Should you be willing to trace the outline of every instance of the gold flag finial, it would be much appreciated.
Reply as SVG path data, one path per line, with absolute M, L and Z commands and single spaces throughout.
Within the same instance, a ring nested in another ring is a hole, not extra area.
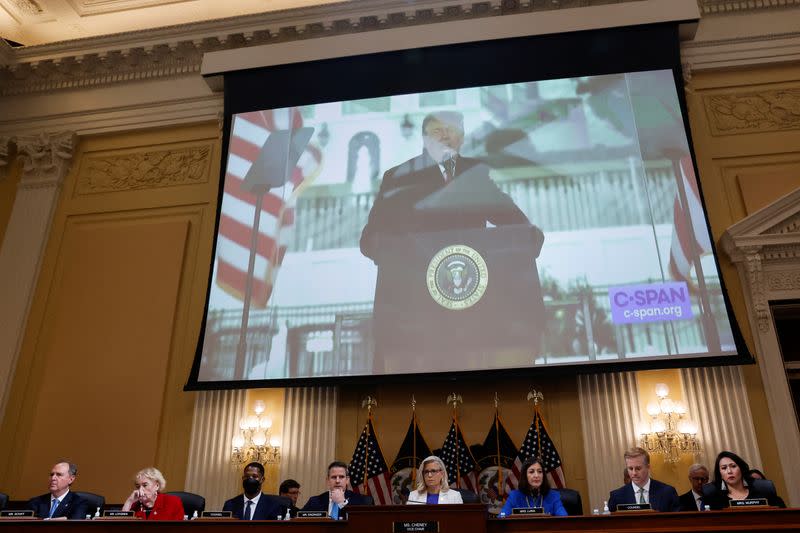
M 543 402 L 543 394 L 535 389 L 531 389 L 527 396 L 527 401 L 529 401 L 533 400 L 534 404 L 534 406 L 537 406 L 539 402 Z
M 498 409 L 499 405 L 499 397 L 497 392 L 495 392 L 494 397 L 494 405 L 495 409 Z
M 463 402 L 461 395 L 460 395 L 456 393 L 451 393 L 447 398 L 447 402 L 448 404 L 452 404 L 453 408 L 453 409 L 457 409 L 458 404 Z
M 378 406 L 377 401 L 377 400 L 371 396 L 367 396 L 362 402 L 362 408 L 366 407 L 368 410 L 368 414 L 371 414 L 373 408 Z
M 415 411 L 416 403 L 415 396 L 412 394 L 411 402 L 412 410 L 413 411 Z

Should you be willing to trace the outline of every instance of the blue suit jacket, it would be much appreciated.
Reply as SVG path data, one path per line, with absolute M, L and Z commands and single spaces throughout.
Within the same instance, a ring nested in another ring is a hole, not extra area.
M 678 496 L 676 490 L 671 486 L 651 478 L 650 482 L 649 501 L 652 509 L 662 512 L 671 512 L 680 510 L 680 505 Z M 614 512 L 618 504 L 629 504 L 638 503 L 631 482 L 611 492 L 608 502 L 609 510 Z
M 329 492 L 325 491 L 324 493 L 310 497 L 302 510 L 307 511 L 328 511 L 329 503 Z M 340 516 L 346 516 L 346 512 L 347 508 L 353 505 L 374 505 L 374 501 L 373 498 L 367 495 L 361 495 L 346 489 L 344 498 L 348 500 L 348 505 L 340 512 Z
M 71 519 L 84 519 L 88 513 L 88 502 L 74 492 L 70 490 L 67 494 L 61 501 L 52 518 L 64 517 Z M 51 502 L 51 495 L 48 493 L 43 495 L 33 498 L 28 501 L 27 508 L 33 510 L 36 517 L 43 518 L 47 518 L 49 514 Z
M 287 508 L 283 499 L 279 499 L 269 495 L 262 493 L 256 506 L 253 512 L 252 520 L 276 520 L 279 515 L 284 515 Z M 244 502 L 243 495 L 241 494 L 226 501 L 223 507 L 223 511 L 231 511 L 234 518 L 243 519 L 244 509 Z
M 511 516 L 513 508 L 543 507 L 545 513 L 555 516 L 567 516 L 568 514 L 562 504 L 560 495 L 557 490 L 551 489 L 541 501 L 539 497 L 526 497 L 520 490 L 513 490 L 510 494 L 501 512 Z

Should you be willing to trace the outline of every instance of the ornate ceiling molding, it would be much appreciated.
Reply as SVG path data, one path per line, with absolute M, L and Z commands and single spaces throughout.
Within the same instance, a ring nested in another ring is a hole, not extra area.
M 775 8 L 783 8 L 800 5 L 800 0 L 698 0 L 702 14 L 711 14 L 728 13 L 761 10 Z
M 23 172 L 19 187 L 28 189 L 55 186 L 60 186 L 69 169 L 77 143 L 77 138 L 74 132 L 41 133 L 37 135 L 23 136 L 16 138 L 16 143 L 23 166 Z
M 9 163 L 10 159 L 10 152 L 11 138 L 8 136 L 0 136 L 0 182 L 6 177 Z
M 641 0 L 489 0 L 470 2 L 447 0 L 417 1 L 398 0 L 348 0 L 332 4 L 237 17 L 207 22 L 173 26 L 38 46 L 25 47 L 13 50 L 13 56 L 0 71 L 0 96 L 8 96 L 122 83 L 138 80 L 188 75 L 199 72 L 202 56 L 206 52 L 356 33 L 461 20 L 634 2 Z

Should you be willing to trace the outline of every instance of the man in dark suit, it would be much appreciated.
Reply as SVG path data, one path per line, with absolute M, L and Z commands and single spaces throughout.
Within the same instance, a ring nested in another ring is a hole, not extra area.
M 680 506 L 676 490 L 671 486 L 650 478 L 650 458 L 647 451 L 636 446 L 626 451 L 624 455 L 626 466 L 631 482 L 611 492 L 608 502 L 609 511 L 616 511 L 619 504 L 632 504 L 636 503 L 649 504 L 653 510 L 664 512 L 680 511 Z
M 501 191 L 489 176 L 489 167 L 480 161 L 458 155 L 464 140 L 463 116 L 457 112 L 448 111 L 428 114 L 423 121 L 422 128 L 424 149 L 422 154 L 386 171 L 361 236 L 360 245 L 362 253 L 380 265 L 381 236 L 398 235 L 455 229 L 485 228 L 488 221 L 494 225 L 529 224 L 529 220 L 507 195 Z
M 696 463 L 690 466 L 688 471 L 688 475 L 691 486 L 691 490 L 679 496 L 680 511 L 702 511 L 704 504 L 702 500 L 703 495 L 702 486 L 709 482 L 709 471 L 704 465 Z
M 77 465 L 67 462 L 57 462 L 50 471 L 49 493 L 28 500 L 27 508 L 34 511 L 36 517 L 48 519 L 85 519 L 88 512 L 88 501 L 69 490 L 77 474 Z
M 293 479 L 286 479 L 279 485 L 279 496 L 287 498 L 291 501 L 291 507 L 290 509 L 292 517 L 296 517 L 299 509 L 297 506 L 297 502 L 300 495 L 300 483 Z
M 262 493 L 262 486 L 264 481 L 265 471 L 264 466 L 257 462 L 251 462 L 244 469 L 242 479 L 243 493 L 226 501 L 223 507 L 223 511 L 230 511 L 233 517 L 242 520 L 277 520 L 279 516 L 283 516 L 289 507 L 288 501 Z
M 340 519 L 346 516 L 346 507 L 354 505 L 373 505 L 374 501 L 371 497 L 354 493 L 346 488 L 349 481 L 348 465 L 342 462 L 334 461 L 328 466 L 326 479 L 328 491 L 310 498 L 302 510 L 307 511 L 325 511 L 332 519 Z

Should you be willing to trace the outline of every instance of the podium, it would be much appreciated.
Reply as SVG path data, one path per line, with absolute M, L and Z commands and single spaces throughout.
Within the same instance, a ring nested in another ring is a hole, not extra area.
M 374 373 L 397 373 L 444 372 L 530 367 L 539 351 L 545 320 L 544 307 L 536 262 L 544 240 L 542 232 L 535 226 L 526 224 L 483 228 L 422 233 L 381 237 L 373 319 L 375 346 L 373 369 Z
M 487 512 L 485 506 L 478 504 L 463 504 L 461 505 L 393 505 L 369 507 L 365 506 L 353 506 L 348 513 L 348 529 L 352 531 L 380 533 L 401 533 L 429 531 L 437 531 L 441 533 L 485 533 Z

